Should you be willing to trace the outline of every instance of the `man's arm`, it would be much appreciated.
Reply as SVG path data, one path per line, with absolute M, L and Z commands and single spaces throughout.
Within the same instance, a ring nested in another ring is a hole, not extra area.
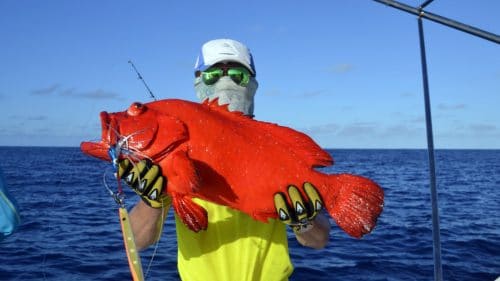
M 153 208 L 147 205 L 143 200 L 139 200 L 139 202 L 134 206 L 129 215 L 132 228 L 134 235 L 136 246 L 140 251 L 155 243 L 160 239 L 169 207 L 161 208 Z
M 297 240 L 302 246 L 309 247 L 315 249 L 321 249 L 325 247 L 328 242 L 329 238 L 329 234 L 331 226 L 329 221 L 327 217 L 320 213 L 315 218 L 312 222 L 311 226 L 304 230 L 300 232 L 294 232 Z

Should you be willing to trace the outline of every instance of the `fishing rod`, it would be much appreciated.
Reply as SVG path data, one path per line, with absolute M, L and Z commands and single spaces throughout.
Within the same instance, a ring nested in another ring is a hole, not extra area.
M 154 95 L 153 93 L 145 81 L 142 76 L 137 69 L 134 64 L 130 59 L 128 62 L 131 65 L 138 76 L 138 79 L 140 79 L 146 88 L 152 98 L 156 101 L 157 99 Z

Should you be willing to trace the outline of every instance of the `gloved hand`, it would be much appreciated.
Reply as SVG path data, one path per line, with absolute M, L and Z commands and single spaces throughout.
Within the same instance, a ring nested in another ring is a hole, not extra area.
M 323 206 L 323 202 L 315 187 L 310 182 L 305 182 L 303 185 L 304 190 L 308 198 L 303 198 L 297 187 L 293 185 L 288 186 L 288 196 L 282 193 L 276 193 L 274 196 L 274 204 L 280 220 L 291 227 L 294 232 L 299 233 L 305 232 L 312 227 L 312 222 Z M 292 204 L 291 206 L 285 198 L 289 197 Z
M 119 161 L 118 168 L 118 175 L 142 198 L 145 203 L 154 208 L 168 207 L 170 204 L 170 197 L 163 193 L 162 192 L 167 181 L 161 172 L 161 168 L 148 160 L 142 160 L 137 163 L 132 163 L 129 159 L 125 159 Z

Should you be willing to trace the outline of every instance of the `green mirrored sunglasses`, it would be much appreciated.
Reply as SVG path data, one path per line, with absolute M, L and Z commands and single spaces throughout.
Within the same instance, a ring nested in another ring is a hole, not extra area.
M 207 85 L 212 85 L 216 83 L 222 76 L 228 76 L 237 84 L 244 87 L 249 84 L 250 78 L 250 74 L 249 70 L 244 67 L 238 66 L 218 66 L 216 67 L 212 67 L 201 73 L 202 81 Z

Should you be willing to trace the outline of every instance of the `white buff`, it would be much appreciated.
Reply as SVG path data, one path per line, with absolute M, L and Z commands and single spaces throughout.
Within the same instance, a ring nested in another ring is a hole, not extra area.
M 253 117 L 254 105 L 254 97 L 259 84 L 254 77 L 250 77 L 250 81 L 246 87 L 240 86 L 233 82 L 229 76 L 222 76 L 214 85 L 207 85 L 202 82 L 201 77 L 195 78 L 195 90 L 198 98 L 202 101 L 209 99 L 209 102 L 219 97 L 219 105 L 229 104 L 228 108 L 231 111 L 236 111 L 243 112 L 243 114 Z

